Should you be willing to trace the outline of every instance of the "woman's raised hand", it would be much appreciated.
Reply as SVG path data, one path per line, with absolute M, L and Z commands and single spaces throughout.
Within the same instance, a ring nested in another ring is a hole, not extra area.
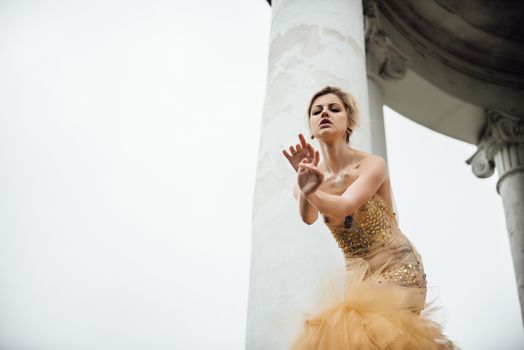
M 315 151 L 311 145 L 304 138 L 303 134 L 299 133 L 298 136 L 301 143 L 294 146 L 292 144 L 289 148 L 290 154 L 285 150 L 282 151 L 284 156 L 286 157 L 296 172 L 298 172 L 299 163 L 305 158 L 310 162 L 312 162 L 315 155 Z
M 316 151 L 312 162 L 305 158 L 299 163 L 299 167 L 297 179 L 299 188 L 303 193 L 308 194 L 315 192 L 317 190 L 324 180 L 324 174 L 319 170 L 317 166 L 319 162 L 320 157 L 318 151 Z

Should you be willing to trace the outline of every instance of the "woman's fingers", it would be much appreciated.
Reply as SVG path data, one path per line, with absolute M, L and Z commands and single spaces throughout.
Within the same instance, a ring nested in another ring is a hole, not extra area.
M 307 143 L 303 134 L 301 133 L 299 133 L 298 136 L 303 149 L 307 147 Z
M 303 158 L 301 162 L 299 163 L 299 172 L 302 173 L 308 171 L 308 168 L 305 166 L 309 165 L 308 162 L 307 158 Z M 301 170 L 303 171 L 300 172 L 300 170 Z
M 319 153 L 320 152 L 316 151 L 315 152 L 313 163 L 314 165 L 318 165 L 320 158 Z
M 302 160 L 299 164 L 299 167 L 301 167 L 301 165 L 307 164 L 307 161 Z
M 299 167 L 304 166 L 308 164 L 306 159 L 304 158 L 301 162 L 300 160 Z
M 314 157 L 313 156 L 315 152 L 311 144 L 308 143 L 307 146 L 308 152 L 310 156 L 310 157 Z
M 293 163 L 293 156 L 290 154 L 285 150 L 282 151 L 283 154 L 289 162 Z
M 308 163 L 304 162 L 303 162 L 299 164 L 299 167 L 302 167 L 307 169 L 317 174 L 319 173 L 319 170 L 314 166 Z
M 306 155 L 310 163 L 314 163 L 315 156 L 319 159 L 319 154 L 317 155 L 318 151 L 316 151 L 311 144 L 307 142 L 303 134 L 299 133 L 298 135 L 300 142 L 299 144 L 289 146 L 289 151 L 283 149 L 283 155 L 290 161 L 292 161 L 294 157 Z M 317 162 L 314 164 L 318 164 L 318 160 Z

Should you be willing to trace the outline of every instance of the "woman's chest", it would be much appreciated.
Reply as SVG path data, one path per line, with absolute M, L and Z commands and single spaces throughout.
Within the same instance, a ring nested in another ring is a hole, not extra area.
M 355 171 L 347 171 L 340 175 L 334 176 L 327 176 L 324 181 L 318 189 L 322 191 L 330 194 L 339 196 L 343 194 L 347 189 L 358 177 L 358 173 Z M 332 216 L 326 214 L 322 214 L 325 223 L 330 226 L 339 226 L 343 224 L 349 225 L 352 219 L 351 214 L 343 218 L 336 218 Z
M 323 182 L 319 187 L 319 190 L 330 194 L 337 195 L 341 195 L 353 182 L 357 180 L 359 175 L 355 169 L 351 171 L 346 171 L 340 174 L 334 175 L 326 175 Z

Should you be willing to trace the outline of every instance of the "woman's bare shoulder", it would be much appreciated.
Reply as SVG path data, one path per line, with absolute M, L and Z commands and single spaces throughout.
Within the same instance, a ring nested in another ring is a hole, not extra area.
M 358 153 L 360 157 L 360 164 L 379 163 L 386 163 L 386 161 L 382 156 L 375 154 L 369 153 L 362 151 L 359 150 Z
M 367 153 L 363 159 L 363 161 L 372 162 L 381 162 L 386 163 L 386 161 L 382 156 L 374 154 Z
M 360 162 L 359 167 L 361 171 L 371 171 L 377 173 L 382 173 L 387 176 L 388 170 L 387 162 L 382 156 L 368 153 Z

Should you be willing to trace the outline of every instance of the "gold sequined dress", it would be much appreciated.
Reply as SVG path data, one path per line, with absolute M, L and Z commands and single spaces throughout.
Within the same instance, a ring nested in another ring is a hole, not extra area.
M 318 311 L 305 319 L 303 329 L 292 345 L 292 349 L 339 350 L 345 349 L 356 350 L 425 350 L 460 349 L 442 333 L 442 327 L 430 318 L 434 311 L 426 301 L 427 284 L 421 257 L 413 245 L 399 229 L 395 214 L 376 194 L 352 215 L 347 217 L 343 225 L 334 227 L 328 226 L 344 255 L 346 266 L 342 293 L 324 303 Z

